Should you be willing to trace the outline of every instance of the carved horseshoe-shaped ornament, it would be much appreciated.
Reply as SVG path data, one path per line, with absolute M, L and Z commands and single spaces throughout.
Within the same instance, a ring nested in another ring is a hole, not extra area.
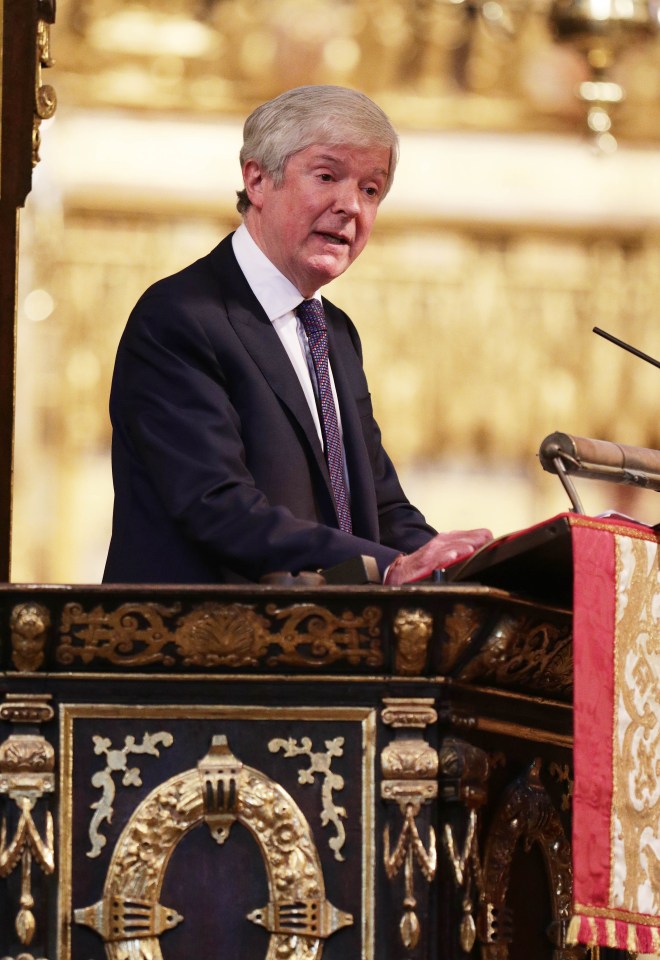
M 322 869 L 309 824 L 291 797 L 280 785 L 234 758 L 224 736 L 214 737 L 210 751 L 195 768 L 174 776 L 151 792 L 135 810 L 117 842 L 108 871 L 101 902 L 75 911 L 75 922 L 92 927 L 105 940 L 107 960 L 162 960 L 158 935 L 183 921 L 177 912 L 158 903 L 166 869 L 176 845 L 188 831 L 205 821 L 217 843 L 223 844 L 236 820 L 249 830 L 259 846 L 267 873 L 269 904 L 248 914 L 250 920 L 266 928 L 271 933 L 266 960 L 316 960 L 322 956 L 322 941 L 340 928 L 354 923 L 351 915 L 336 909 L 325 897 Z

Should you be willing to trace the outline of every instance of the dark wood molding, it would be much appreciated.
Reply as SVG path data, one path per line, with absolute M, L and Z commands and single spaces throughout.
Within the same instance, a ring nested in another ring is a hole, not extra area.
M 0 184 L 0 581 L 9 580 L 11 540 L 11 512 L 14 424 L 14 406 L 18 229 L 19 212 L 31 188 L 35 121 L 39 20 L 49 24 L 54 21 L 55 0 L 0 0 L 3 4 L 2 105 Z

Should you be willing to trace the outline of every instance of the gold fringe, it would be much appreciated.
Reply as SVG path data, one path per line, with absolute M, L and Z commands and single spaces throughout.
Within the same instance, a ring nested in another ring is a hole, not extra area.
M 636 929 L 634 925 L 630 924 L 627 931 L 627 951 L 631 953 L 637 953 L 638 949 L 637 934 Z
M 580 930 L 581 920 L 580 916 L 573 916 L 570 920 L 566 937 L 566 944 L 577 944 L 579 931 Z
M 634 923 L 604 918 L 605 943 L 598 943 L 599 934 L 595 917 L 584 914 L 575 914 L 570 919 L 566 935 L 566 945 L 578 945 L 582 922 L 586 921 L 588 928 L 588 939 L 585 946 L 592 947 L 599 946 L 620 949 L 617 932 L 618 924 L 625 923 L 627 928 L 626 941 L 626 950 L 632 954 L 637 954 L 641 950 L 637 929 Z M 660 957 L 660 926 L 650 927 L 652 942 L 651 951 L 644 956 Z
M 605 922 L 605 927 L 607 946 L 615 948 L 617 947 L 617 934 L 616 921 L 607 918 Z

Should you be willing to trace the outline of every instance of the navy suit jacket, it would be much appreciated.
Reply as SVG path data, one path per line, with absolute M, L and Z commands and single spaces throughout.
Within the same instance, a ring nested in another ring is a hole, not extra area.
M 412 551 L 430 539 L 434 532 L 403 494 L 394 469 L 381 444 L 362 365 L 359 338 L 348 316 L 324 300 L 329 329 L 329 353 L 340 407 L 351 498 L 353 535 L 339 531 L 326 462 L 304 394 L 279 337 L 240 271 L 228 236 L 209 254 L 177 274 L 154 284 L 140 299 L 130 317 L 118 349 L 110 401 L 115 498 L 112 537 L 104 578 L 108 582 L 207 583 L 255 581 L 268 572 L 311 570 L 327 567 L 364 553 L 375 557 L 382 571 L 398 553 Z

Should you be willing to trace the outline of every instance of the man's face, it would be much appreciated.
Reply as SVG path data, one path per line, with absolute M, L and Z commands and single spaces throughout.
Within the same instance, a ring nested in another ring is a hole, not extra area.
M 248 161 L 244 168 L 245 181 L 254 210 L 249 213 L 246 222 L 255 240 L 273 263 L 307 297 L 323 285 L 341 275 L 360 253 L 368 240 L 387 179 L 391 153 L 386 147 L 318 144 L 306 148 L 290 157 L 286 166 L 283 182 L 276 187 L 270 177 L 262 173 L 256 161 Z

